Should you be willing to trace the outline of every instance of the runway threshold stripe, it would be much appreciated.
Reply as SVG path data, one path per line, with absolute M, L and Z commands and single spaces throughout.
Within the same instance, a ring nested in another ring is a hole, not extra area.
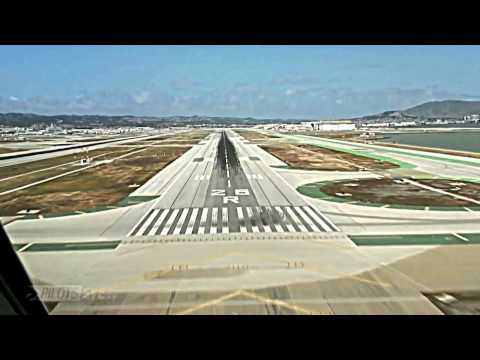
M 256 223 L 256 221 L 254 218 L 253 212 L 251 207 L 246 207 L 247 215 L 247 216 L 250 220 L 251 225 L 252 229 L 252 232 L 256 233 L 260 232 L 259 229 L 259 228 Z
M 228 208 L 224 207 L 223 209 L 222 207 L 222 225 L 223 223 L 222 229 L 222 233 L 227 233 L 229 232 L 228 219 Z
M 204 208 L 158 209 L 151 210 L 143 220 L 135 226 L 130 236 L 175 235 L 230 233 L 257 233 L 264 232 L 268 233 L 301 232 L 331 232 L 335 230 L 319 212 L 310 206 L 277 206 L 271 207 L 267 206 L 239 207 L 232 208 L 226 207 Z
M 211 222 L 210 229 L 209 233 L 212 234 L 217 232 L 218 211 L 218 208 L 212 208 L 212 217 Z
M 148 218 L 153 211 L 154 210 L 150 210 L 147 214 L 144 214 L 144 215 L 140 220 L 134 227 L 132 231 L 131 231 L 129 235 L 132 236 L 138 235 L 137 234 L 139 230 Z
M 286 225 L 288 232 L 296 232 L 296 230 L 294 226 L 292 224 L 290 220 L 287 215 L 281 207 L 277 206 L 275 208 L 279 214 L 280 219 L 284 221 L 282 222 Z
M 159 217 L 154 225 L 148 234 L 149 235 L 153 235 L 157 234 L 158 230 L 164 221 L 169 212 L 169 209 L 165 209 L 162 213 L 160 217 Z
M 269 224 L 271 223 L 271 219 L 267 220 L 268 216 L 267 211 L 264 209 L 266 208 L 258 207 L 257 206 L 257 211 L 261 220 L 262 225 L 265 233 L 271 233 L 272 231 Z
M 141 234 L 143 234 L 146 229 L 155 215 L 158 211 L 157 209 L 153 210 L 152 210 L 148 216 L 143 220 L 143 222 L 140 227 L 136 233 Z
M 192 212 L 186 229 L 185 234 L 192 234 L 196 218 L 197 218 L 198 210 L 199 210 L 198 208 L 194 208 Z
M 201 218 L 198 231 L 198 234 L 204 234 L 205 232 L 206 222 L 209 209 L 205 208 L 200 211 L 202 211 Z
M 259 207 L 252 207 L 252 211 L 253 211 L 256 223 L 258 228 L 260 232 L 265 232 L 262 219 L 260 214 L 261 208 Z
M 281 219 L 277 211 L 274 207 L 270 207 L 268 208 L 269 210 L 271 215 L 272 221 L 275 227 L 276 231 L 276 232 L 283 233 L 284 231 L 284 230 L 280 223 L 281 223 Z
M 340 231 L 337 227 L 314 207 L 313 206 L 309 206 L 309 208 L 323 220 L 323 222 L 327 224 L 330 229 L 331 227 L 331 231 Z
M 303 224 L 299 218 L 298 218 L 294 212 L 291 207 L 285 207 L 286 210 L 295 223 L 298 228 L 299 228 L 301 232 L 308 232 L 308 230 Z
M 305 212 L 309 214 L 311 218 L 315 220 L 320 227 L 325 231 L 328 232 L 332 232 L 332 230 L 328 225 L 328 224 L 321 219 L 310 207 L 306 206 L 304 206 L 303 209 Z
M 179 210 L 180 209 L 173 209 L 169 215 L 167 221 L 165 225 L 161 231 L 160 235 L 167 235 L 169 231 L 169 230 L 173 223 Z
M 322 231 L 308 215 L 298 206 L 294 208 L 300 216 L 303 221 L 315 232 L 322 232 Z
M 242 233 L 246 233 L 247 231 L 247 229 L 245 225 L 245 221 L 243 212 L 243 208 L 241 207 L 237 207 L 236 209 L 239 222 L 240 226 L 240 232 Z
M 142 234 L 143 235 L 147 235 L 155 224 L 157 220 L 164 211 L 163 209 L 155 209 L 154 211 L 155 215 L 153 216 L 151 221 L 149 221 L 149 225 L 146 228 Z
M 176 235 L 180 234 L 180 230 L 181 230 L 184 223 L 189 209 L 183 209 L 181 212 L 181 214 L 175 228 L 173 232 L 174 235 Z
M 188 226 L 190 222 L 191 215 L 193 211 L 193 208 L 186 208 L 185 211 L 186 211 L 186 215 L 184 220 L 182 223 L 180 230 L 180 234 L 185 234 Z

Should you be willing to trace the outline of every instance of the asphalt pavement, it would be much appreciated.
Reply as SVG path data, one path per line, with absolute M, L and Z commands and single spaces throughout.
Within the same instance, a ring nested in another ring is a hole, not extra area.
M 244 139 L 231 130 L 222 130 L 211 135 L 193 152 L 186 156 L 188 160 L 175 176 L 156 180 L 153 184 L 157 184 L 157 189 L 152 188 L 152 183 L 147 185 L 149 191 L 161 195 L 156 202 L 133 227 L 129 233 L 133 236 L 176 235 L 234 233 L 263 233 L 306 232 L 334 232 L 338 230 L 317 208 L 298 196 L 288 184 L 262 161 L 257 152 L 262 150 L 250 144 L 246 144 Z

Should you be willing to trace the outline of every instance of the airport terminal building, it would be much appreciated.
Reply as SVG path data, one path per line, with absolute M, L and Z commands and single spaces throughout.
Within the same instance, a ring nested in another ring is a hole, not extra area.
M 355 130 L 355 124 L 349 121 L 311 121 L 307 122 L 302 122 L 302 125 L 315 131 L 351 131 Z

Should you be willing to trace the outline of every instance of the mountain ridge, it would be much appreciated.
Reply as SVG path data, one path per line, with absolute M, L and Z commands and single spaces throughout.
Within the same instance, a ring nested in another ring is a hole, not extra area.
M 480 114 L 480 101 L 458 100 L 444 100 L 440 101 L 432 101 L 420 104 L 404 110 L 402 111 L 404 114 L 422 117 L 443 117 L 462 118 L 467 115 L 476 114 Z

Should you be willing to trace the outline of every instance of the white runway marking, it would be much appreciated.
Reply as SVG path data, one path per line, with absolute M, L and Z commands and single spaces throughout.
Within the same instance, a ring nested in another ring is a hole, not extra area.
M 234 210 L 229 213 L 229 207 L 202 208 L 160 209 L 154 209 L 148 213 L 145 219 L 141 219 L 134 227 L 129 236 L 154 236 L 204 234 L 215 234 L 219 233 L 226 234 L 233 232 L 250 233 L 248 232 L 258 233 L 262 232 L 269 233 L 276 232 L 280 233 L 289 232 L 330 232 L 335 231 L 312 209 L 308 206 L 262 207 L 249 207 L 235 206 Z M 207 218 L 211 217 L 210 226 L 207 232 Z M 251 228 L 246 226 L 249 220 Z M 178 216 L 178 222 L 175 221 Z
M 198 231 L 199 234 L 203 234 L 205 233 L 206 221 L 208 213 L 208 209 L 204 208 L 205 209 L 200 209 L 200 211 L 203 211 L 201 217 L 200 223 Z
M 197 217 L 198 211 L 199 210 L 198 208 L 194 208 L 191 214 L 189 222 L 187 226 L 187 228 L 185 234 L 192 234 L 193 229 L 195 221 Z
M 175 235 L 180 234 L 180 231 L 183 226 L 183 224 L 185 220 L 186 216 L 188 212 L 188 209 L 183 209 L 181 214 L 174 231 L 173 234 Z
M 302 208 L 319 224 L 324 231 L 330 232 L 332 231 L 330 227 L 327 224 L 327 223 L 322 220 L 310 207 L 306 206 Z
M 302 233 L 303 232 L 308 232 L 307 228 L 303 225 L 300 219 L 298 218 L 290 207 L 286 207 L 285 209 Z
M 174 221 L 179 210 L 180 209 L 174 209 L 168 219 L 166 224 L 161 232 L 160 236 L 161 235 L 167 235 L 168 232 Z
M 259 218 L 261 219 L 266 217 L 266 216 L 262 210 L 262 208 L 260 207 L 256 207 L 257 213 L 259 214 Z M 270 229 L 268 222 L 266 225 L 262 223 L 264 222 L 262 220 L 261 222 L 264 229 L 264 232 L 269 233 L 270 233 L 272 232 L 271 227 Z
M 228 219 L 228 208 L 224 208 L 226 207 L 222 208 L 222 225 L 223 223 L 222 229 L 222 233 L 227 233 L 229 232 Z
M 256 233 L 260 232 L 259 229 L 256 219 L 252 219 L 254 218 L 252 209 L 250 207 L 246 207 L 247 212 L 247 216 L 251 219 L 252 227 L 252 231 Z
M 159 209 L 154 209 L 147 218 L 145 222 L 142 226 L 137 232 L 137 234 L 143 234 L 149 225 L 151 221 L 155 218 L 156 214 L 161 210 Z
M 240 227 L 240 231 L 241 233 L 245 233 L 247 232 L 247 228 L 245 224 L 244 214 L 243 212 L 243 208 L 239 207 L 237 207 L 237 214 L 239 221 Z
M 166 217 L 169 211 L 167 210 L 169 209 L 165 209 L 162 213 L 160 217 L 159 217 L 149 233 L 147 234 L 150 235 L 155 235 L 155 234 L 162 223 L 163 221 Z
M 263 176 L 259 174 L 258 175 L 256 174 L 246 174 L 247 179 L 258 180 L 263 180 Z
M 321 232 L 321 231 L 310 218 L 301 208 L 297 206 L 295 209 L 302 218 L 310 227 L 313 231 L 317 232 Z
M 275 208 L 279 214 L 280 218 L 284 219 L 284 222 L 289 232 L 296 232 L 296 230 L 293 225 L 292 225 L 281 207 L 277 206 Z
M 217 231 L 218 212 L 218 208 L 213 208 L 212 211 L 212 216 L 210 230 L 210 234 L 216 233 Z
M 277 232 L 283 233 L 284 231 L 282 227 L 276 220 L 276 219 L 280 218 L 280 216 L 276 210 L 272 207 L 267 207 L 267 209 L 273 218 L 276 231 Z
M 464 241 L 469 242 L 470 240 L 465 237 L 461 235 L 456 233 L 453 233 L 451 234 L 458 238 Z

